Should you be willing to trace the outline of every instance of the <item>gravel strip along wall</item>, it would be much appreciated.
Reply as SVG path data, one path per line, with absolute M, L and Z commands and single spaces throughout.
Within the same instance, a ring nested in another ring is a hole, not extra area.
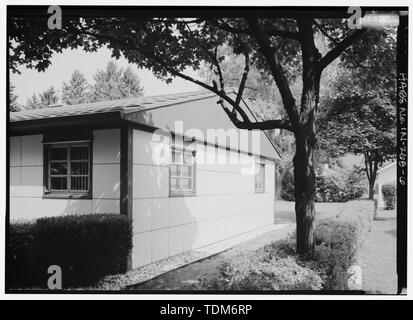
M 233 237 L 181 254 L 158 261 L 130 271 L 125 274 L 116 275 L 105 277 L 95 289 L 100 290 L 121 290 L 127 286 L 140 283 L 154 278 L 160 275 L 186 265 L 209 257 L 231 248 L 245 241 L 249 240 L 266 233 L 286 227 L 289 224 L 279 224 L 275 225 L 270 225 Z

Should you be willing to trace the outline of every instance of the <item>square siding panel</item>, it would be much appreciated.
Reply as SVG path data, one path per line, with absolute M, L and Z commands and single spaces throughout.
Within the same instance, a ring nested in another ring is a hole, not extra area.
M 21 184 L 21 167 L 11 167 L 9 168 L 10 176 L 10 196 L 19 196 L 19 192 Z
M 93 198 L 119 199 L 120 195 L 120 164 L 93 164 Z
M 120 201 L 115 199 L 93 199 L 93 213 L 100 213 L 119 214 L 120 212 Z
M 188 207 L 188 203 L 195 198 L 191 197 L 173 197 L 169 199 L 169 227 L 191 223 L 196 220 L 194 214 Z
M 149 231 L 151 230 L 152 220 L 152 199 L 134 199 L 133 202 L 133 233 L 137 233 Z
M 173 256 L 181 253 L 184 251 L 183 232 L 183 226 L 176 226 L 178 227 L 173 227 L 168 229 L 169 235 L 169 249 L 168 254 L 169 256 Z
M 92 132 L 94 137 L 93 142 L 93 163 L 120 163 L 120 129 L 108 129 L 106 130 L 96 130 Z
M 167 198 L 153 198 L 151 202 L 152 220 L 152 230 L 154 230 L 168 227 L 169 221 L 169 199 Z
M 137 130 L 133 129 L 133 164 L 142 164 L 151 165 L 153 164 L 152 153 L 150 142 L 152 137 L 152 133 Z
M 11 137 L 9 138 L 10 146 L 10 157 L 9 155 L 10 166 L 21 166 L 21 137 Z
M 169 197 L 169 167 L 153 166 L 151 167 L 152 177 L 152 197 L 156 198 L 161 197 Z
M 169 143 L 169 137 L 154 133 L 150 133 L 137 130 L 134 130 L 134 136 L 133 161 L 135 164 L 158 165 L 168 166 L 169 164 L 170 147 Z
M 21 187 L 19 192 L 21 196 L 34 197 L 43 197 L 43 167 L 39 166 L 29 166 L 27 167 L 22 167 L 21 174 Z
M 152 260 L 151 255 L 151 232 L 146 232 L 144 233 L 134 234 L 133 237 L 132 261 L 132 268 L 140 267 L 145 265 L 151 263 Z
M 183 247 L 184 252 L 196 248 L 196 245 L 198 237 L 198 223 L 190 223 L 192 224 L 183 225 L 182 227 Z
M 19 198 L 10 198 L 10 217 L 12 221 L 21 220 L 31 220 L 39 218 L 72 214 L 90 214 L 92 211 L 92 201 L 84 199 L 79 200 L 69 199 L 55 199 L 29 198 L 19 197 Z
M 151 252 L 152 258 L 152 262 L 154 262 L 168 257 L 168 228 L 164 228 L 166 229 L 161 229 L 154 231 L 151 232 L 151 246 L 152 250 Z
M 152 198 L 152 193 L 153 195 L 152 188 L 153 180 L 151 166 L 143 165 L 133 165 L 133 198 L 135 199 L 148 198 Z
M 30 135 L 26 136 L 22 136 L 22 166 L 28 166 L 43 165 L 43 146 L 42 142 L 43 136 L 41 135 Z

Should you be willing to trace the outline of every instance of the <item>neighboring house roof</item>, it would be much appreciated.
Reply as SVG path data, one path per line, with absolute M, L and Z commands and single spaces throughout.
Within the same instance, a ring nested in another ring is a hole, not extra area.
M 396 166 L 397 162 L 395 161 L 383 167 L 377 171 L 378 174 L 391 168 L 394 166 Z
M 182 120 L 186 125 L 186 129 L 192 128 L 201 130 L 206 138 L 206 131 L 211 128 L 222 129 L 235 128 L 220 106 L 216 104 L 217 95 L 209 91 L 203 90 L 183 93 L 163 95 L 140 98 L 126 99 L 69 105 L 40 109 L 27 110 L 10 113 L 10 128 L 16 132 L 34 127 L 39 128 L 68 125 L 75 125 L 93 121 L 95 125 L 103 122 L 110 123 L 117 121 L 129 121 L 145 126 L 173 131 L 173 121 Z M 279 154 L 272 142 L 265 133 L 260 132 L 260 154 L 270 158 L 279 158 Z M 245 111 L 254 120 L 254 115 L 248 107 L 244 106 Z M 247 151 L 253 153 L 253 149 Z

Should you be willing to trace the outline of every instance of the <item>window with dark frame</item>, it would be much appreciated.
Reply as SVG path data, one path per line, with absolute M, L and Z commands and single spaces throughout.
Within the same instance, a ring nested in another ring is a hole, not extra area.
M 257 163 L 257 170 L 255 174 L 255 192 L 257 193 L 261 193 L 265 192 L 265 164 L 263 163 Z
M 90 192 L 91 179 L 90 178 L 90 147 L 89 143 L 82 143 L 68 144 L 61 143 L 57 144 L 48 144 L 46 154 L 47 168 L 46 191 L 47 194 L 71 194 L 88 195 Z
M 174 145 L 171 149 L 170 176 L 170 196 L 176 196 L 195 195 L 195 151 L 189 148 Z

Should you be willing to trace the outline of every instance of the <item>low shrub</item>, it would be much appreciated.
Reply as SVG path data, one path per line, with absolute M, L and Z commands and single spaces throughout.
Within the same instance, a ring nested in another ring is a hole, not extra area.
M 322 170 L 316 170 L 316 202 L 345 202 L 355 200 L 360 198 L 364 194 L 365 190 L 361 182 L 361 178 L 356 171 L 352 171 L 348 173 L 328 173 Z
M 354 170 L 349 173 L 327 172 L 322 169 L 317 169 L 315 173 L 316 177 L 316 182 L 315 180 L 316 187 L 315 202 L 345 202 L 355 200 L 361 198 L 365 191 L 365 189 L 362 183 L 362 178 L 358 172 Z M 292 172 L 287 172 L 282 179 L 282 185 L 281 196 L 284 200 L 291 201 L 295 201 L 294 188 L 294 178 Z
M 386 184 L 382 186 L 382 192 L 384 200 L 386 210 L 391 210 L 395 208 L 396 198 L 396 188 L 394 184 Z
M 323 281 L 316 271 L 304 265 L 299 265 L 296 260 L 294 255 L 289 255 L 291 240 L 287 239 L 284 241 L 278 241 L 267 245 L 253 252 L 246 254 L 240 254 L 229 261 L 222 263 L 219 274 L 209 278 L 205 277 L 189 283 L 185 283 L 183 289 L 212 290 L 320 290 L 324 286 Z
M 11 224 L 9 246 L 10 250 L 17 257 L 22 257 L 11 261 L 16 264 L 22 265 L 21 269 L 33 268 L 37 270 L 25 286 L 30 286 L 34 284 L 41 287 L 46 286 L 48 277 L 47 270 L 50 265 L 57 265 L 61 267 L 63 287 L 69 287 L 93 284 L 104 275 L 124 272 L 126 268 L 127 257 L 132 245 L 132 231 L 131 222 L 124 216 L 116 214 L 92 214 L 88 215 L 71 215 L 37 219 L 24 233 L 18 232 L 19 228 Z M 10 283 L 11 287 L 21 286 L 21 283 Z M 18 245 L 22 242 L 26 245 Z

